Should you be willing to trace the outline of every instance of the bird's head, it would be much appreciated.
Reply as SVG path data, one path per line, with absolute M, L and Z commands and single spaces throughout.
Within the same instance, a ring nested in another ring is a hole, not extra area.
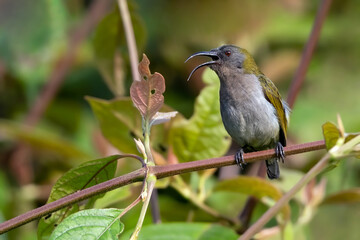
M 239 73 L 250 74 L 259 74 L 260 72 L 253 58 L 248 51 L 242 48 L 232 45 L 224 45 L 220 47 L 213 49 L 209 51 L 205 51 L 196 53 L 190 56 L 185 62 L 197 56 L 206 56 L 211 58 L 212 60 L 208 62 L 203 63 L 194 68 L 190 74 L 188 80 L 190 79 L 194 72 L 200 68 L 205 66 L 209 66 L 213 70 L 219 75 L 223 74 L 230 71 L 238 71 Z

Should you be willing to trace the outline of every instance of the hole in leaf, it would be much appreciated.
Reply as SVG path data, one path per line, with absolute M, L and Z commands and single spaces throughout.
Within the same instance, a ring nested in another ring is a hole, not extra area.
M 133 131 L 129 131 L 129 133 L 132 138 L 136 138 L 136 135 Z
M 48 214 L 48 215 L 44 217 L 44 220 L 46 220 L 52 216 L 52 214 Z
M 158 146 L 160 151 L 165 152 L 167 151 L 167 147 L 162 144 L 159 144 Z
M 151 92 L 151 94 L 155 94 L 155 89 L 152 89 Z
M 147 76 L 143 76 L 143 79 L 146 80 L 147 80 Z

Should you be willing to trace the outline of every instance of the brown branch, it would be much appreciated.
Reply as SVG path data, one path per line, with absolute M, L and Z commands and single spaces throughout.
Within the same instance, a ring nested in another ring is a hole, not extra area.
M 0 234 L 25 224 L 31 221 L 47 215 L 55 211 L 98 194 L 106 192 L 131 183 L 143 180 L 146 172 L 145 167 L 142 168 L 127 174 L 74 193 L 65 197 L 28 212 L 0 224 Z M 196 161 L 163 166 L 158 166 L 150 167 L 150 173 L 154 174 L 158 179 L 185 173 L 219 167 L 234 165 L 235 163 L 233 155 Z M 284 150 L 287 155 L 292 155 L 317 150 L 324 149 L 325 145 L 324 140 L 285 147 Z M 244 154 L 244 158 L 247 163 L 268 159 L 275 156 L 274 150 L 267 150 Z
M 300 65 L 299 66 L 291 84 L 290 90 L 288 95 L 287 102 L 292 109 L 295 102 L 297 96 L 305 79 L 305 76 L 309 66 L 312 56 L 320 35 L 323 24 L 331 6 L 332 0 L 322 0 L 319 6 L 313 27 L 309 38 L 303 53 Z

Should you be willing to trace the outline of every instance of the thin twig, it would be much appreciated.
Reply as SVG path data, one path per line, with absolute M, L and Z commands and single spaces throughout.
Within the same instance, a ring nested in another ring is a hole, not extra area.
M 0 224 L 0 234 L 25 224 L 31 221 L 47 215 L 55 211 L 98 194 L 103 193 L 134 182 L 143 181 L 146 171 L 145 167 L 135 171 L 77 192 L 33 210 L 9 220 Z M 234 155 L 196 161 L 170 165 L 149 167 L 150 168 L 149 172 L 155 175 L 158 179 L 185 173 L 219 167 L 227 166 L 235 164 Z M 291 155 L 323 149 L 326 147 L 324 141 L 317 141 L 285 147 L 284 150 L 287 155 Z M 245 161 L 249 163 L 252 162 L 268 159 L 275 156 L 274 149 L 244 154 Z
M 133 202 L 124 209 L 123 210 L 107 227 L 103 230 L 101 234 L 99 234 L 100 237 L 104 235 L 115 222 L 121 219 L 122 215 L 123 216 L 130 210 L 138 204 L 141 200 L 141 196 L 138 196 Z
M 292 109 L 294 103 L 304 81 L 306 73 L 308 69 L 312 56 L 320 35 L 323 24 L 328 13 L 331 5 L 332 0 L 322 0 L 319 6 L 314 24 L 309 38 L 303 53 L 300 65 L 299 66 L 291 84 L 290 90 L 288 95 L 287 102 Z
M 127 43 L 129 53 L 131 68 L 132 73 L 133 81 L 140 81 L 140 75 L 138 71 L 138 53 L 135 38 L 132 24 L 130 16 L 128 7 L 127 2 L 126 0 L 118 0 L 118 4 L 123 24 Z
M 143 224 L 147 210 L 149 205 L 153 190 L 154 190 L 156 181 L 157 181 L 156 177 L 153 175 L 148 175 L 148 177 L 146 177 L 144 181 L 145 181 L 144 189 L 141 194 L 144 196 L 143 200 L 143 204 L 138 221 L 136 225 L 135 229 L 130 238 L 130 240 L 137 240 Z
M 278 200 L 274 206 L 269 209 L 257 220 L 255 224 L 250 227 L 238 240 L 246 240 L 250 239 L 274 216 L 278 213 L 285 204 L 289 202 L 292 197 L 304 186 L 312 179 L 317 175 L 326 167 L 328 162 L 330 158 L 330 154 L 327 153 L 322 159 L 305 174 L 295 186 L 290 189 L 282 198 Z

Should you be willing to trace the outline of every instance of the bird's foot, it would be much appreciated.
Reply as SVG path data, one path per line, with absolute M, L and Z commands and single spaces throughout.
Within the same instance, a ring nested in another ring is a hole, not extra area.
M 242 166 L 246 165 L 246 163 L 243 156 L 244 154 L 244 152 L 242 148 L 240 148 L 239 151 L 236 152 L 235 156 L 235 160 L 238 166 L 242 169 L 244 169 L 244 167 Z
M 275 152 L 278 159 L 282 161 L 282 163 L 284 163 L 285 155 L 282 144 L 279 142 L 278 142 L 275 148 Z

